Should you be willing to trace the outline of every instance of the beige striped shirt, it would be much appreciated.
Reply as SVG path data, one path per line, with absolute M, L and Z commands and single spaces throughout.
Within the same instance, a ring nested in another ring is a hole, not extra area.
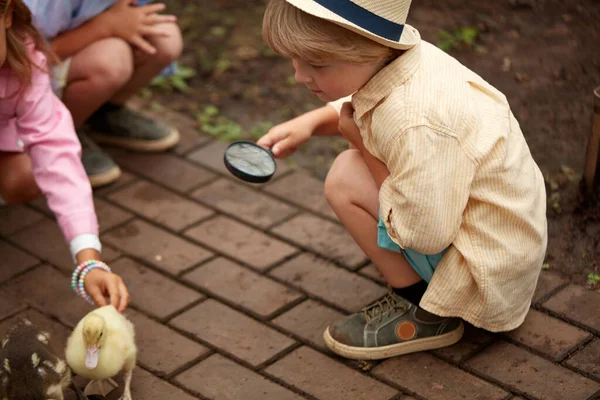
M 544 257 L 547 243 L 546 200 L 544 179 L 530 152 L 520 128 L 504 95 L 453 58 L 429 43 L 422 41 L 380 72 L 352 97 L 356 121 L 361 131 L 366 149 L 387 165 L 391 175 L 383 184 L 380 191 L 380 213 L 391 238 L 403 248 L 410 248 L 425 254 L 434 254 L 449 248 L 436 270 L 420 305 L 425 309 L 440 316 L 458 316 L 476 326 L 492 331 L 512 330 L 522 323 L 529 308 Z M 339 109 L 342 100 L 331 104 Z

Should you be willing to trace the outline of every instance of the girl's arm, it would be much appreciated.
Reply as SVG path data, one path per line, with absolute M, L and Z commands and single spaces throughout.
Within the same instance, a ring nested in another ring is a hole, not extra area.
M 54 214 L 66 240 L 70 245 L 72 256 L 78 264 L 90 260 L 100 260 L 100 243 L 98 239 L 98 222 L 94 207 L 91 187 L 80 158 L 81 146 L 75 132 L 70 113 L 52 91 L 49 76 L 41 71 L 46 68 L 46 60 L 40 52 L 32 52 L 31 58 L 41 69 L 33 68 L 31 83 L 20 95 L 16 109 L 16 127 L 25 149 L 32 161 L 33 173 L 38 186 L 45 196 L 49 207 Z M 99 306 L 106 304 L 105 296 L 109 296 L 112 304 L 122 312 L 126 307 L 130 297 L 120 276 L 95 269 L 90 272 L 85 279 L 85 288 Z

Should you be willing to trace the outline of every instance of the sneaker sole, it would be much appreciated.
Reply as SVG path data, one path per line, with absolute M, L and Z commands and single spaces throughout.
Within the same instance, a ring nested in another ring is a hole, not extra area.
M 180 134 L 177 129 L 173 128 L 169 135 L 159 140 L 152 141 L 140 139 L 132 139 L 120 138 L 100 133 L 89 133 L 88 136 L 98 144 L 104 144 L 139 152 L 161 152 L 170 149 L 179 143 L 180 139 Z
M 118 180 L 122 176 L 122 172 L 118 166 L 117 166 L 104 173 L 90 176 L 88 176 L 92 188 L 97 188 L 108 185 Z
M 325 331 L 323 337 L 328 348 L 333 352 L 348 359 L 363 360 L 378 360 L 406 354 L 446 347 L 455 344 L 462 338 L 464 331 L 464 326 L 462 322 L 456 330 L 438 336 L 415 340 L 397 344 L 373 348 L 356 347 L 345 345 L 335 340 L 329 333 L 329 326 Z

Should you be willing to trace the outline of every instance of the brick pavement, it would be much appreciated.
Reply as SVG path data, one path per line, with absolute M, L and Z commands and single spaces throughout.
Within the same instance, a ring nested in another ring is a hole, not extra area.
M 381 296 L 386 291 L 380 276 L 345 232 L 324 200 L 322 183 L 282 163 L 274 181 L 262 186 L 252 186 L 231 178 L 222 165 L 223 144 L 197 134 L 191 121 L 175 114 L 168 115 L 182 129 L 183 141 L 172 153 L 157 155 L 132 154 L 111 150 L 127 173 L 116 185 L 95 192 L 106 258 L 128 283 L 133 299 L 128 314 L 138 328 L 139 366 L 133 380 L 134 399 L 240 399 L 370 399 L 485 400 L 534 399 L 579 400 L 600 398 L 600 295 L 571 284 L 554 272 L 542 272 L 531 312 L 523 326 L 509 334 L 495 335 L 468 326 L 465 338 L 454 347 L 372 363 L 347 361 L 333 356 L 324 347 L 322 333 L 326 325 Z M 20 315 L 25 314 L 53 334 L 54 345 L 63 347 L 70 329 L 90 308 L 73 297 L 67 277 L 72 267 L 67 250 L 43 200 L 24 206 L 0 208 L 0 334 Z

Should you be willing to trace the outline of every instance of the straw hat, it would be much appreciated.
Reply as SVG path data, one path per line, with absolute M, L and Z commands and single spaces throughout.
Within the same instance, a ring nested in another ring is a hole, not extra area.
M 410 6 L 412 0 L 285 0 L 289 3 L 305 12 L 315 16 L 335 23 L 384 45 L 397 49 L 405 50 L 414 46 L 420 41 L 420 36 L 417 30 L 409 25 L 405 24 Z

